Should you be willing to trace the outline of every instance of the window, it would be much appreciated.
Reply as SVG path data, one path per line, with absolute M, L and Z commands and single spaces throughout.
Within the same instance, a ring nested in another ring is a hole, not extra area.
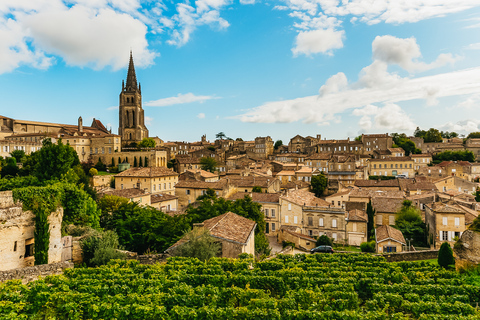
M 319 220 L 319 226 L 322 227 L 324 226 L 324 220 L 325 219 L 321 218 Z
M 265 216 L 268 217 L 269 209 L 265 209 L 264 212 L 265 210 Z
M 337 234 L 336 233 L 332 233 L 332 237 L 334 241 L 337 241 Z
M 395 216 L 391 215 L 389 217 L 389 225 L 395 225 Z
M 336 219 L 332 219 L 332 228 L 336 228 L 337 226 L 337 220 Z
M 288 223 L 289 221 L 289 217 L 287 216 L 285 216 L 285 223 Z
M 456 217 L 455 218 L 455 226 L 459 226 L 460 224 L 460 218 Z
M 190 190 L 186 190 L 186 194 L 189 195 L 190 195 Z
M 289 203 L 288 206 L 288 210 L 291 211 L 291 203 Z
M 440 231 L 440 236 L 442 241 L 448 241 L 448 232 L 446 231 Z
M 123 191 L 123 184 L 121 184 L 121 188 Z
M 163 188 L 164 186 L 164 191 L 166 188 L 166 184 L 165 182 Z
M 383 251 L 384 252 L 388 253 L 392 252 L 396 252 L 396 247 L 394 246 L 384 246 Z
M 271 231 L 274 232 L 275 230 L 275 223 L 272 223 L 271 226 Z
M 156 185 L 153 185 L 153 191 L 156 191 Z
M 446 226 L 448 222 L 448 218 L 447 217 L 443 217 L 443 225 L 445 225 Z
M 297 216 L 294 216 L 294 222 L 295 224 L 298 223 L 298 219 Z
M 17 250 L 17 241 L 14 242 L 14 247 L 13 251 L 16 252 Z
M 309 230 L 309 236 L 313 236 L 313 231 L 311 230 Z
M 271 217 L 275 217 L 275 209 L 271 209 Z
M 32 256 L 33 256 L 34 252 L 34 238 L 30 238 L 25 241 L 25 251 L 24 258 L 26 258 Z
M 309 226 L 313 226 L 313 217 L 308 217 L 308 224 Z
M 383 217 L 381 214 L 376 216 L 377 220 L 377 225 L 382 225 L 383 223 Z

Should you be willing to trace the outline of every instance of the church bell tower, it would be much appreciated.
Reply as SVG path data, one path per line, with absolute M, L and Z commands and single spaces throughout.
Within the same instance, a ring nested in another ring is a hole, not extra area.
M 137 143 L 141 142 L 143 138 L 148 137 L 148 130 L 145 125 L 144 120 L 144 111 L 142 108 L 141 85 L 137 82 L 133 59 L 132 52 L 130 52 L 130 59 L 126 82 L 122 81 L 122 90 L 119 99 L 119 128 L 118 133 L 122 138 L 122 145 L 127 146 L 134 142 Z

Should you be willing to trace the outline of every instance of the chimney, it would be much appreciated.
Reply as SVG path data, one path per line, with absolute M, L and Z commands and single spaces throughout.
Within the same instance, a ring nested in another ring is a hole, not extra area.
M 83 132 L 83 121 L 81 115 L 78 119 L 78 130 L 79 132 Z

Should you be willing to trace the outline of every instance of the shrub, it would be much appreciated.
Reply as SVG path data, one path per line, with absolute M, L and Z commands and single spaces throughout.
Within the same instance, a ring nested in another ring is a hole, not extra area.
M 92 176 L 98 175 L 98 170 L 95 168 L 91 168 L 89 171 L 89 175 Z
M 375 241 L 371 241 L 369 242 L 365 242 L 361 243 L 360 248 L 362 252 L 375 252 Z
M 84 262 L 87 266 L 94 267 L 106 264 L 113 259 L 120 259 L 124 258 L 124 254 L 118 251 L 119 245 L 118 238 L 117 234 L 113 231 L 109 231 L 99 232 L 97 231 L 86 237 L 81 243 L 82 253 Z
M 289 247 L 295 248 L 295 243 L 289 241 L 283 240 L 282 243 L 282 247 L 285 248 L 288 246 L 291 246 Z
M 333 239 L 329 238 L 327 235 L 323 235 L 319 237 L 316 242 L 316 246 L 325 245 L 333 246 Z
M 446 242 L 443 242 L 441 246 L 438 255 L 438 264 L 443 267 L 446 268 L 450 265 L 454 264 L 455 262 L 453 255 L 453 251 L 450 245 Z
M 221 249 L 221 245 L 215 238 L 210 235 L 208 230 L 201 228 L 194 228 L 193 230 L 189 231 L 184 234 L 183 239 L 187 241 L 175 247 L 172 252 L 172 255 L 177 256 L 190 257 L 197 258 L 202 261 L 206 261 L 213 257 L 215 257 L 219 254 Z

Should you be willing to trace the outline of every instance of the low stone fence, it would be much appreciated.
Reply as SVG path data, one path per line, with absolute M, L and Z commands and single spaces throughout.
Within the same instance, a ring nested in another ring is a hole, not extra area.
M 40 276 L 44 277 L 50 275 L 63 274 L 64 270 L 70 268 L 74 268 L 74 263 L 66 261 L 64 262 L 54 263 L 15 269 L 4 271 L 0 271 L 0 283 L 10 280 L 20 279 L 24 284 L 38 279 Z
M 167 258 L 172 256 L 166 253 L 160 254 L 142 255 L 138 255 L 137 253 L 126 251 L 120 251 L 125 254 L 126 254 L 126 259 L 129 260 L 136 260 L 140 262 L 140 264 L 147 264 L 149 265 L 157 263 L 162 263 L 166 262 Z
M 415 251 L 405 252 L 386 254 L 378 255 L 385 257 L 388 262 L 411 261 L 419 260 L 436 259 L 438 256 L 438 250 L 428 250 L 424 251 Z

